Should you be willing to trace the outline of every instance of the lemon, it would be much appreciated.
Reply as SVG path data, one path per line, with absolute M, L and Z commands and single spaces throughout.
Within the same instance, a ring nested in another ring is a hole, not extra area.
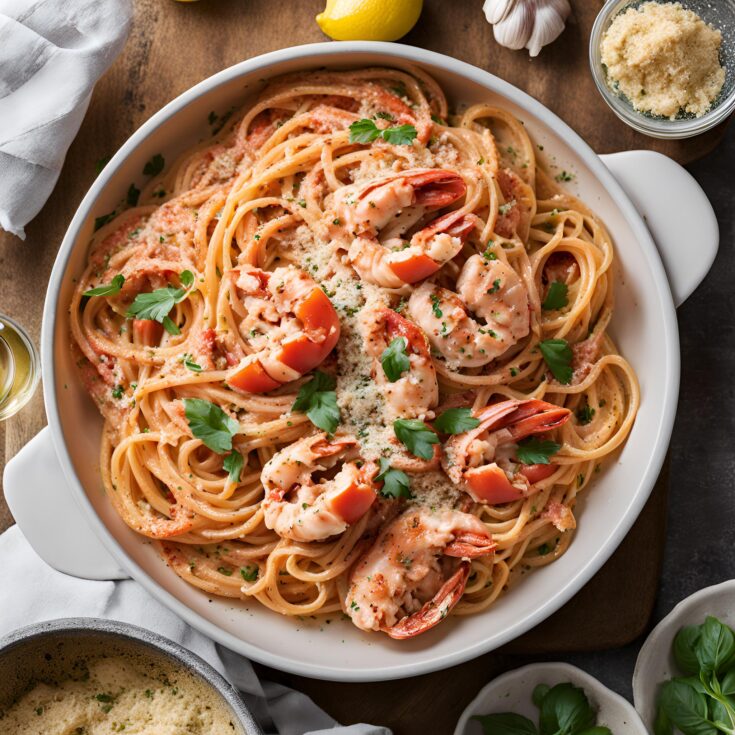
M 395 41 L 410 31 L 418 19 L 422 9 L 423 0 L 327 0 L 326 9 L 316 17 L 317 22 L 324 33 L 335 40 L 360 40 Z

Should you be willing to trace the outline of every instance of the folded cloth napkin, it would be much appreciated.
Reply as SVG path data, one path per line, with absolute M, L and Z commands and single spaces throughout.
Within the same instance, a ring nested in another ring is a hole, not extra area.
M 50 194 L 57 180 L 67 151 L 80 126 L 88 105 L 94 85 L 121 50 L 128 35 L 132 12 L 131 0 L 0 0 L 0 227 L 24 238 L 24 226 L 38 213 Z
M 259 680 L 250 662 L 239 655 L 218 645 L 193 629 L 154 599 L 135 581 L 107 582 L 83 580 L 68 576 L 52 569 L 36 555 L 18 528 L 14 526 L 0 536 L 0 637 L 22 627 L 41 621 L 70 617 L 97 617 L 121 621 L 147 628 L 181 644 L 207 661 L 241 691 L 243 698 L 265 733 L 283 735 L 391 735 L 391 731 L 386 728 L 360 724 L 342 727 L 305 695 L 278 684 Z

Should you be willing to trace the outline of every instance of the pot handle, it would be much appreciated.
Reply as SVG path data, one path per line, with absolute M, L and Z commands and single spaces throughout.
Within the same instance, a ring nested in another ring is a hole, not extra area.
M 11 512 L 21 531 L 37 554 L 54 569 L 69 575 L 89 580 L 116 580 L 128 577 L 109 553 L 90 527 L 68 486 L 53 446 L 50 429 L 46 427 L 21 449 L 6 465 L 3 477 L 5 497 Z
M 715 213 L 705 193 L 688 171 L 667 156 L 651 151 L 636 150 L 604 155 L 600 157 L 610 170 L 644 219 L 655 242 L 667 274 L 674 301 L 677 308 L 691 295 L 709 272 L 718 250 L 719 230 Z

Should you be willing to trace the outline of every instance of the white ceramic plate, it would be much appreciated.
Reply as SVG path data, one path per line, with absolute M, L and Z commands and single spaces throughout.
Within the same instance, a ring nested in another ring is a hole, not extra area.
M 633 680 L 633 689 L 635 706 L 647 726 L 652 730 L 656 714 L 659 686 L 672 677 L 682 675 L 676 667 L 672 651 L 673 640 L 680 629 L 688 625 L 698 625 L 704 622 L 707 616 L 713 616 L 735 629 L 735 579 L 701 590 L 680 602 L 650 633 L 639 653 L 636 663 Z
M 606 687 L 596 679 L 580 669 L 565 663 L 541 663 L 526 666 L 499 676 L 483 688 L 463 712 L 453 735 L 483 735 L 483 728 L 472 716 L 506 712 L 512 712 L 528 717 L 533 723 L 538 724 L 538 711 L 531 699 L 532 692 L 538 684 L 554 685 L 567 682 L 583 689 L 591 704 L 598 712 L 596 725 L 608 727 L 614 735 L 647 735 L 646 728 L 632 705 L 622 697 Z
M 676 315 L 666 274 L 647 228 L 626 194 L 605 165 L 568 126 L 531 97 L 486 72 L 441 55 L 401 45 L 360 42 L 299 46 L 245 61 L 214 76 L 180 96 L 145 123 L 115 155 L 86 195 L 67 232 L 52 273 L 45 307 L 42 340 L 44 389 L 50 432 L 63 474 L 85 517 L 117 564 L 196 628 L 230 648 L 263 663 L 292 672 L 328 679 L 362 681 L 411 676 L 457 664 L 504 644 L 539 623 L 570 599 L 609 558 L 637 517 L 651 491 L 665 456 L 678 399 L 679 355 Z M 252 603 L 212 598 L 186 584 L 161 562 L 150 542 L 130 530 L 115 513 L 102 492 L 97 460 L 102 421 L 78 379 L 70 352 L 67 310 L 75 277 L 82 272 L 95 217 L 112 209 L 152 155 L 161 152 L 168 161 L 208 133 L 207 114 L 243 104 L 261 88 L 265 77 L 323 66 L 403 65 L 417 63 L 437 78 L 454 103 L 493 102 L 522 118 L 534 140 L 544 146 L 544 159 L 576 174 L 572 188 L 602 217 L 616 242 L 621 270 L 612 334 L 639 375 L 643 397 L 640 412 L 624 449 L 591 486 L 579 506 L 580 526 L 569 551 L 557 563 L 533 573 L 483 615 L 450 619 L 426 635 L 400 643 L 382 635 L 362 633 L 347 622 L 301 621 L 282 617 Z M 664 157 L 648 154 L 646 175 L 660 174 L 655 186 L 644 189 L 640 206 L 667 229 L 660 237 L 674 243 L 691 219 L 709 228 L 695 269 L 690 258 L 666 258 L 679 302 L 691 293 L 708 269 L 717 247 L 716 222 L 706 198 L 686 172 Z M 18 506 L 32 498 L 49 514 L 55 502 L 63 513 L 72 513 L 59 491 L 46 481 L 29 488 L 21 463 L 35 464 L 32 446 L 16 464 L 6 490 Z M 621 176 L 627 169 L 631 196 L 637 199 L 635 167 L 628 158 L 610 159 Z M 47 523 L 45 534 L 36 534 L 38 548 L 53 565 L 55 539 Z M 39 503 L 33 492 L 47 492 L 48 503 Z M 87 552 L 85 571 L 95 563 Z

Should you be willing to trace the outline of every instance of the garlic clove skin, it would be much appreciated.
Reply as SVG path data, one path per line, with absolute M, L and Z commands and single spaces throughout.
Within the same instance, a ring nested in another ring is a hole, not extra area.
M 517 3 L 518 0 L 486 0 L 483 6 L 483 10 L 487 20 L 492 25 L 501 22 Z
M 560 36 L 564 29 L 566 21 L 571 11 L 568 0 L 538 0 L 532 31 L 528 40 L 525 45 L 531 57 L 536 57 L 544 46 L 550 44 Z
M 483 10 L 487 19 L 493 26 L 494 38 L 501 45 L 516 51 L 526 46 L 531 57 L 537 56 L 542 47 L 554 41 L 564 30 L 566 20 L 572 11 L 568 0 L 485 0 Z
M 516 2 L 500 22 L 495 23 L 493 27 L 495 39 L 501 45 L 514 50 L 522 49 L 530 39 L 534 26 L 535 9 L 533 3 L 522 0 L 520 2 Z

